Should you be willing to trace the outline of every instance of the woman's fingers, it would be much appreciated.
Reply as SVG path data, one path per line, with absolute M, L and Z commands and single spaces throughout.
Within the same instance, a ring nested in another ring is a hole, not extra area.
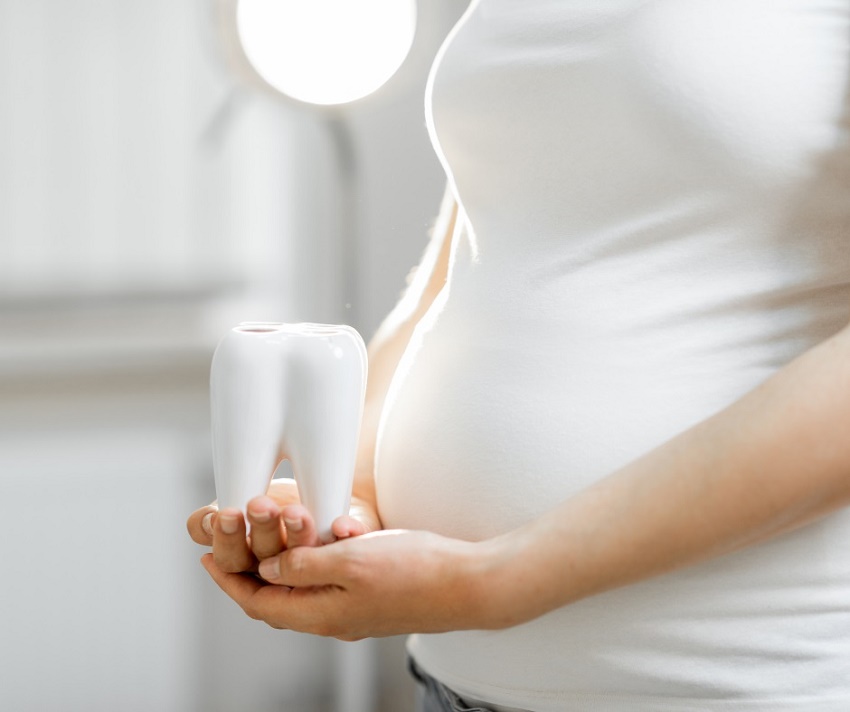
M 332 528 L 332 532 L 337 539 L 344 539 L 356 536 L 360 536 L 369 532 L 371 530 L 360 520 L 348 515 L 344 515 L 333 521 Z
M 280 516 L 280 508 L 274 500 L 268 497 L 256 497 L 249 502 L 247 508 L 248 519 L 251 525 L 251 549 L 255 557 L 260 560 L 274 556 L 283 550 L 285 542 L 285 535 Z
M 279 478 L 271 481 L 267 491 L 266 496 L 274 500 L 277 505 L 282 508 L 290 504 L 296 504 L 300 502 L 297 485 L 294 479 L 290 478 Z
M 286 531 L 286 545 L 288 549 L 305 546 L 317 546 L 321 544 L 313 518 L 303 505 L 288 505 L 282 509 L 282 516 Z
M 293 587 L 305 587 L 334 585 L 339 575 L 338 565 L 341 560 L 336 554 L 337 544 L 324 547 L 304 547 L 290 548 L 278 556 L 267 559 L 260 564 L 259 573 L 263 578 L 271 583 Z
M 207 553 L 201 559 L 201 563 L 214 580 L 224 592 L 240 605 L 247 614 L 253 616 L 248 605 L 251 599 L 264 584 L 254 577 L 235 574 L 222 571 L 214 561 L 214 557 Z
M 216 565 L 224 572 L 239 572 L 256 570 L 256 561 L 248 545 L 246 537 L 246 526 L 244 518 L 240 510 L 233 508 L 227 508 L 220 510 L 214 521 L 213 554 Z
M 199 544 L 207 546 L 211 546 L 213 542 L 213 522 L 218 510 L 215 505 L 208 505 L 197 510 L 191 514 L 187 521 L 187 528 L 192 540 Z

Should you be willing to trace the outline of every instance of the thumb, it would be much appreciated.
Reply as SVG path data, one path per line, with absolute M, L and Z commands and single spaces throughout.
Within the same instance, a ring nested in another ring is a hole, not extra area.
M 338 550 L 345 548 L 342 542 L 330 545 L 318 547 L 303 546 L 289 549 L 274 557 L 265 560 L 260 564 L 259 572 L 262 577 L 271 583 L 293 587 L 308 587 L 332 585 L 339 585 L 340 581 L 339 568 L 343 559 Z

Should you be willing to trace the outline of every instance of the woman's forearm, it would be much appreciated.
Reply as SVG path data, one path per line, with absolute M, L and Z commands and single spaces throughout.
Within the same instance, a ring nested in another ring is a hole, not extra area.
M 491 602 L 494 627 L 516 624 L 582 598 L 741 548 L 802 525 L 850 503 L 850 329 L 846 329 L 802 355 L 734 404 L 601 481 L 519 530 L 482 544 L 492 562 L 492 579 L 501 583 L 481 598 Z

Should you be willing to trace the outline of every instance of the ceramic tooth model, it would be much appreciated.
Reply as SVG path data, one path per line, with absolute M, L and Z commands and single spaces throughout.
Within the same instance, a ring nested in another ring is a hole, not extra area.
M 313 516 L 322 542 L 332 541 L 331 524 L 336 517 L 348 513 L 365 390 L 367 366 L 366 346 L 355 329 L 342 325 L 248 322 L 229 330 L 215 350 L 211 370 L 211 406 L 215 482 L 219 508 L 235 507 L 244 512 L 249 500 L 266 492 L 277 464 L 285 458 L 291 461 L 301 500 Z

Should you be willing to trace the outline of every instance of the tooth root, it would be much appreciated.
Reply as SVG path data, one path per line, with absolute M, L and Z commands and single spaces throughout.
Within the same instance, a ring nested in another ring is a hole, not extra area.
M 280 458 L 281 418 L 279 366 L 265 354 L 260 339 L 234 337 L 225 339 L 216 350 L 211 370 L 211 400 L 214 464 L 216 490 L 219 508 L 235 507 L 244 512 L 248 501 L 254 497 L 265 493 Z
M 301 500 L 314 517 L 320 539 L 325 542 L 332 541 L 331 524 L 339 515 L 348 514 L 365 386 L 365 349 L 358 334 L 341 331 L 330 338 L 311 340 L 310 348 L 300 349 L 291 361 L 289 399 L 290 405 L 283 446 L 291 460 Z

